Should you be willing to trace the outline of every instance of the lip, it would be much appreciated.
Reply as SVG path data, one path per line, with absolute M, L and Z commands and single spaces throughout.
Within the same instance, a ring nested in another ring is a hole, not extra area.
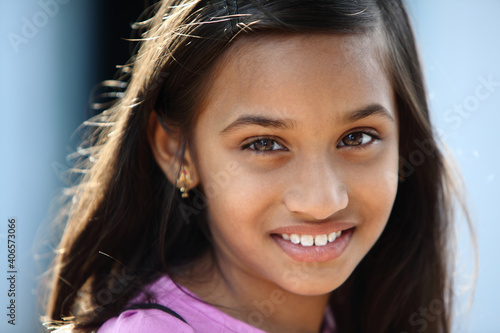
M 340 237 L 334 241 L 323 246 L 315 246 L 315 245 L 307 247 L 284 240 L 277 232 L 270 235 L 276 243 L 281 249 L 284 252 L 295 261 L 304 262 L 324 262 L 336 259 L 342 255 L 350 243 L 352 236 L 355 231 L 354 227 L 347 229 L 337 229 L 343 231 Z M 305 232 L 301 234 L 312 235 Z M 288 233 L 286 232 L 278 232 L 281 233 Z M 293 230 L 297 230 L 295 227 Z
M 287 234 L 310 235 L 314 236 L 318 235 L 329 234 L 333 232 L 342 231 L 353 228 L 356 226 L 354 223 L 348 222 L 326 222 L 317 224 L 305 225 L 289 226 L 277 228 L 271 231 L 270 234 Z

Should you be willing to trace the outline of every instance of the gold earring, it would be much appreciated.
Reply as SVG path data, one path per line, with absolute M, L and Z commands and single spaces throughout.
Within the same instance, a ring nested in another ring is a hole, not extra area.
M 187 198 L 189 197 L 188 188 L 191 184 L 192 182 L 189 170 L 186 165 L 182 165 L 181 168 L 179 177 L 176 183 L 180 185 L 181 198 Z

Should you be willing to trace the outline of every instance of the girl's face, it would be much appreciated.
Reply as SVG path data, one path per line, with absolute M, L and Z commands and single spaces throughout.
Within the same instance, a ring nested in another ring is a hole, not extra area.
M 195 126 L 190 151 L 201 187 L 208 203 L 208 221 L 214 240 L 215 252 L 225 276 L 234 279 L 242 278 L 276 286 L 299 295 L 320 295 L 332 291 L 344 282 L 378 239 L 388 220 L 397 190 L 398 158 L 398 122 L 393 92 L 377 54 L 374 39 L 367 36 L 309 35 L 252 37 L 239 40 L 219 62 Z

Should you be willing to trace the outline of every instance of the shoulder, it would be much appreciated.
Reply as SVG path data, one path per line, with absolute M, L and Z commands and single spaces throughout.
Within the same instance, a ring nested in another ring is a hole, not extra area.
M 194 330 L 184 322 L 170 314 L 158 309 L 135 309 L 133 310 L 127 310 L 121 313 L 120 316 L 109 319 L 102 325 L 98 331 L 98 333 L 128 333 L 155 332 L 166 331 L 174 333 L 194 333 Z

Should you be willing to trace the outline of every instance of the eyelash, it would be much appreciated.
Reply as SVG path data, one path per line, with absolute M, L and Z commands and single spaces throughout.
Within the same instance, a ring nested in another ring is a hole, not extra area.
M 380 139 L 379 135 L 373 130 L 365 129 L 358 129 L 360 130 L 355 130 L 347 134 L 341 139 L 337 145 L 337 147 L 346 147 L 343 149 L 363 149 L 374 143 L 375 141 L 379 141 Z M 369 142 L 360 144 L 358 145 L 348 145 L 344 144 L 340 146 L 338 145 L 344 140 L 350 135 L 352 135 L 353 134 L 358 134 L 367 135 L 371 138 Z
M 277 140 L 272 137 L 259 137 L 248 143 L 243 145 L 240 150 L 249 150 L 255 153 L 260 154 L 264 154 L 275 153 L 283 151 L 288 151 L 288 149 Z M 273 144 L 273 148 L 276 144 L 278 145 L 284 148 L 284 149 L 263 150 L 258 150 L 254 148 L 251 148 L 252 145 L 254 145 L 260 141 L 271 141 Z
M 337 147 L 344 147 L 344 149 L 365 149 L 376 141 L 380 140 L 380 138 L 373 130 L 363 129 L 355 130 L 343 136 L 337 145 Z M 289 151 L 286 147 L 273 137 L 258 137 L 252 141 L 243 145 L 240 150 L 250 150 L 258 154 L 264 154 L 275 153 L 283 151 Z M 358 134 L 367 135 L 371 138 L 369 142 L 358 144 L 360 145 L 348 145 L 344 144 L 340 145 L 348 136 L 354 134 Z M 258 143 L 260 141 L 271 141 L 274 149 L 276 144 L 284 148 L 282 149 L 260 150 L 250 147 Z

